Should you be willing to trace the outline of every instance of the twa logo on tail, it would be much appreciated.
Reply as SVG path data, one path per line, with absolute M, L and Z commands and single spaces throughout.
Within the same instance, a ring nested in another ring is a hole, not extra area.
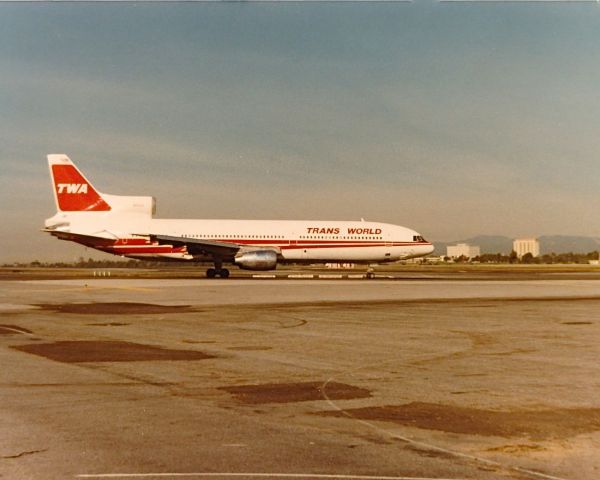
M 110 211 L 111 207 L 102 197 L 102 196 L 82 174 L 66 155 L 58 154 L 48 155 L 50 171 L 54 188 L 56 202 L 58 210 L 63 211 Z
M 60 194 L 64 193 L 71 194 L 82 194 L 80 193 L 88 194 L 88 184 L 69 184 L 61 183 L 57 185 L 57 192 Z

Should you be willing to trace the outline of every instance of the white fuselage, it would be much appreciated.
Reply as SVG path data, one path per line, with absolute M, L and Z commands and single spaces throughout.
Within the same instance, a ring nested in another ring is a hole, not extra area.
M 252 250 L 267 248 L 278 251 L 282 262 L 388 262 L 427 255 L 434 247 L 413 230 L 392 224 L 371 222 L 258 220 L 208 220 L 144 218 L 140 215 L 116 215 L 109 213 L 70 212 L 59 216 L 69 217 L 61 220 L 54 217 L 47 222 L 47 227 L 54 223 L 68 223 L 68 227 L 59 230 L 114 241 L 95 245 L 87 243 L 91 247 L 119 255 L 136 258 L 208 261 L 211 259 L 193 257 L 184 249 L 154 243 L 149 239 L 153 235 L 161 235 L 236 244 Z

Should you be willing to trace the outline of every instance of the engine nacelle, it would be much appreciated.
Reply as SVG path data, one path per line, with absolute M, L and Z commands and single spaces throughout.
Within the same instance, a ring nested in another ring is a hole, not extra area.
M 102 194 L 111 208 L 113 213 L 132 215 L 141 215 L 152 218 L 156 213 L 156 201 L 154 197 L 146 196 L 122 196 Z
M 241 253 L 234 260 L 235 262 L 241 269 L 263 271 L 275 269 L 277 264 L 277 252 L 270 250 L 258 250 L 254 251 L 249 251 Z

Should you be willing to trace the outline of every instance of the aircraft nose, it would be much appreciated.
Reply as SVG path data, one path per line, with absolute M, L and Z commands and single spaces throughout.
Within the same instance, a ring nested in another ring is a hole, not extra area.
M 419 243 L 418 248 L 418 250 L 422 256 L 427 255 L 433 252 L 434 251 L 434 247 L 432 243 L 428 242 L 424 237 L 416 232 L 414 232 L 413 240 Z

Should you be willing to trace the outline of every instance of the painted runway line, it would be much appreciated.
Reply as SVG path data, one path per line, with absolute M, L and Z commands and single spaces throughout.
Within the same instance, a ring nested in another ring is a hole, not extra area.
M 92 474 L 80 474 L 75 477 L 80 478 L 148 478 L 155 477 L 164 478 L 193 477 L 202 478 L 219 477 L 223 478 L 230 477 L 237 478 L 241 477 L 264 478 L 286 478 L 309 479 L 353 480 L 470 480 L 465 478 L 423 477 L 389 476 L 354 475 L 336 474 L 287 473 L 256 473 L 230 472 L 226 473 L 208 472 L 193 472 L 187 473 L 183 472 L 179 473 L 171 472 L 173 473 L 114 473 Z

